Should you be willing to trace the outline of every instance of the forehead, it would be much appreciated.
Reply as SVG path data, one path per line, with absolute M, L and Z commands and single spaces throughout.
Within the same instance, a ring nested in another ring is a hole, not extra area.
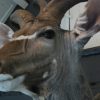
M 45 31 L 50 29 L 55 30 L 55 26 L 54 25 L 49 23 L 49 22 L 44 23 L 38 22 L 34 22 L 30 27 L 28 31 L 28 35 L 29 33 L 30 35 L 36 32 L 38 32 Z
M 33 22 L 27 23 L 26 24 L 26 25 L 18 31 L 14 33 L 14 37 L 17 37 L 22 35 L 26 36 L 34 34 L 35 32 L 48 30 L 49 27 L 50 29 L 54 30 L 59 28 L 59 26 L 57 26 L 57 24 L 51 20 L 47 20 L 38 18 L 37 20 L 36 18 Z

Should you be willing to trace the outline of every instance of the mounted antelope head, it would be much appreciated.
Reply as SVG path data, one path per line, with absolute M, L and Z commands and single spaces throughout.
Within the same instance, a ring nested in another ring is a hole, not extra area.
M 3 45 L 0 49 L 0 72 L 2 73 L 6 73 L 11 75 L 14 77 L 25 74 L 26 76 L 24 83 L 28 88 L 32 88 L 33 86 L 37 86 L 41 84 L 43 81 L 42 88 L 47 87 L 48 91 L 46 96 L 47 100 L 88 100 L 92 100 L 92 96 L 89 88 L 88 87 L 83 74 L 80 73 L 80 69 L 76 59 L 77 55 L 75 46 L 76 42 L 80 43 L 80 47 L 82 48 L 84 44 L 88 41 L 91 36 L 91 34 L 96 33 L 100 29 L 99 25 L 96 25 L 91 28 L 80 34 L 72 34 L 68 32 L 63 31 L 60 27 L 61 20 L 64 15 L 66 11 L 76 4 L 80 2 L 87 1 L 85 0 L 51 0 L 48 4 L 43 0 L 39 0 L 40 2 L 40 12 L 38 16 L 36 17 L 33 16 L 28 12 L 24 10 L 18 10 L 12 14 L 11 19 L 13 21 L 19 25 L 20 26 L 20 30 L 16 32 L 12 35 L 12 38 L 8 39 L 8 41 L 9 42 L 1 44 Z M 44 78 L 43 76 L 45 72 L 48 72 L 48 75 Z M 72 60 L 72 62 L 69 61 Z

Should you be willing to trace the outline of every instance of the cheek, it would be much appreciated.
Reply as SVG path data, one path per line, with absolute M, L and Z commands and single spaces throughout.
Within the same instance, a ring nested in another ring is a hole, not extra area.
M 38 42 L 34 43 L 33 48 L 34 54 L 38 56 L 47 56 L 51 54 L 53 52 L 54 48 L 54 41 L 48 41 L 44 40 L 46 41 L 36 41 Z

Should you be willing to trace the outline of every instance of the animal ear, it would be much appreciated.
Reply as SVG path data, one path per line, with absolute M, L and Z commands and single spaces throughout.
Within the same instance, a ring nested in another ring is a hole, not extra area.
M 12 29 L 8 26 L 2 23 L 0 23 L 0 48 L 2 48 L 12 37 L 14 33 Z

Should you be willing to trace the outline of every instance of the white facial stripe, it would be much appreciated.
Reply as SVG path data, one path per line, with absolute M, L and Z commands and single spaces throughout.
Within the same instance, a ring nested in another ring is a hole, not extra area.
M 29 39 L 35 39 L 37 36 L 37 32 L 32 35 L 26 36 L 22 35 L 16 38 L 10 39 L 10 41 L 22 40 Z
M 39 32 L 40 31 L 34 33 L 34 34 L 26 36 L 22 35 L 16 38 L 13 38 L 9 40 L 11 41 L 21 40 L 28 39 L 35 39 L 37 36 Z M 45 28 L 47 29 L 45 30 L 49 30 L 53 28 L 49 26 Z M 43 29 L 39 30 L 42 31 L 42 30 Z

